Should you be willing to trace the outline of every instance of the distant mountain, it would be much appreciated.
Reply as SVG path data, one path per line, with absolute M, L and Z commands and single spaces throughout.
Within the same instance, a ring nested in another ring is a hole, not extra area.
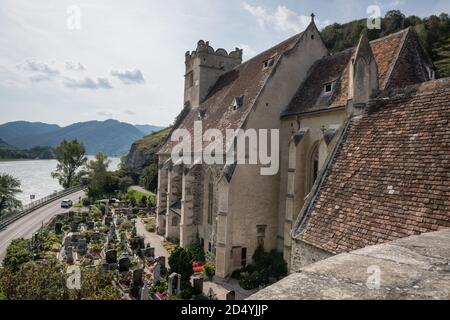
M 29 149 L 38 146 L 48 146 L 53 147 L 59 144 L 63 140 L 71 140 L 76 139 L 82 142 L 86 148 L 87 154 L 93 155 L 99 152 L 103 152 L 109 155 L 118 156 L 127 154 L 132 144 L 137 140 L 141 139 L 145 134 L 133 125 L 115 120 L 108 120 L 104 121 L 93 121 L 77 123 L 64 127 L 60 127 L 55 125 L 37 124 L 22 122 L 17 122 L 0 125 L 0 138 L 8 144 L 21 149 Z M 16 131 L 16 135 L 12 134 Z
M 54 132 L 60 129 L 58 125 L 35 122 L 17 121 L 15 122 L 11 122 L 0 125 L 0 137 L 4 142 L 8 142 L 10 145 L 12 140 L 20 137 L 38 135 L 47 133 Z
M 12 149 L 15 148 L 11 146 L 1 139 L 0 140 L 0 149 Z
M 137 129 L 141 131 L 144 135 L 148 135 L 154 132 L 156 132 L 162 130 L 164 127 L 155 126 L 151 125 L 134 125 Z

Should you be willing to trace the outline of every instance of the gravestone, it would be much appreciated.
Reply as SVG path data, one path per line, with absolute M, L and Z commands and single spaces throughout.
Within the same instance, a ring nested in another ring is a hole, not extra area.
M 131 261 L 128 255 L 129 254 L 121 254 L 118 261 L 119 267 L 119 272 L 128 272 L 130 267 Z
M 144 270 L 142 269 L 138 269 L 133 271 L 133 282 L 135 286 L 142 287 L 143 285 L 143 278 Z
M 145 247 L 145 238 L 136 236 L 131 239 L 130 244 L 132 250 L 137 250 L 144 249 Z
M 88 221 L 86 224 L 86 226 L 88 230 L 92 230 L 94 229 L 95 225 L 94 221 Z
M 70 224 L 70 231 L 73 232 L 77 232 L 78 228 L 78 222 L 74 221 L 73 220 Z
M 172 273 L 169 277 L 168 290 L 168 295 L 170 296 L 179 294 L 180 292 L 181 275 L 176 273 Z
M 149 269 L 151 270 L 152 278 L 152 283 L 153 285 L 157 285 L 161 280 L 161 264 L 158 262 L 157 262 Z
M 61 222 L 56 222 L 55 225 L 55 229 L 54 229 L 56 234 L 61 234 L 63 225 Z
M 226 300 L 228 301 L 232 301 L 236 300 L 236 294 L 234 290 L 230 291 L 226 294 Z
M 153 248 L 149 246 L 148 245 L 145 249 L 144 253 L 145 257 L 149 258 L 153 258 L 155 255 L 155 248 Z
M 147 283 L 144 283 L 144 286 L 142 287 L 141 294 L 141 300 L 145 301 L 149 300 L 149 289 Z
M 71 237 L 67 236 L 64 239 L 64 249 L 67 250 L 70 245 L 71 247 Z
M 98 232 L 94 232 L 92 235 L 91 239 L 93 240 L 91 241 L 98 242 L 100 239 L 100 233 Z
M 193 276 L 193 281 L 194 293 L 197 294 L 202 294 L 203 292 L 203 282 L 204 282 L 203 278 L 199 276 L 195 276 L 194 278 Z
M 156 258 L 156 262 L 157 260 L 160 265 L 161 263 L 161 268 L 166 268 L 166 257 L 164 256 L 158 256 L 160 257 Z
M 70 245 L 66 250 L 66 262 L 69 264 L 73 264 L 74 260 L 73 253 L 73 249 Z
M 107 261 L 104 261 L 102 264 L 102 265 L 101 269 L 103 273 L 105 273 L 109 271 L 109 263 L 108 265 Z
M 113 219 L 111 216 L 105 216 L 104 222 L 105 223 L 103 224 L 108 226 L 112 223 Z
M 132 237 L 136 237 L 137 236 L 137 232 L 136 223 L 137 222 L 133 221 L 132 233 Z
M 139 300 L 141 296 L 141 287 L 137 286 L 136 286 L 133 284 L 132 283 L 130 290 L 130 297 L 136 300 Z
M 113 249 L 111 250 L 106 251 L 105 256 L 106 262 L 109 264 L 113 263 L 117 263 L 117 251 Z
M 84 237 L 83 239 L 79 239 L 77 243 L 77 248 L 79 253 L 83 255 L 87 252 L 87 241 Z

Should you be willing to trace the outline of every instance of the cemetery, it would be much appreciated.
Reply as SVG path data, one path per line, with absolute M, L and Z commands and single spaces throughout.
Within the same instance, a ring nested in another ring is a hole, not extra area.
M 214 267 L 198 246 L 194 244 L 185 249 L 174 245 L 170 252 L 170 256 L 158 256 L 150 242 L 137 232 L 136 222 L 140 219 L 145 227 L 146 232 L 153 230 L 147 226 L 155 220 L 151 209 L 137 209 L 126 202 L 103 200 L 94 204 L 77 208 L 73 211 L 57 215 L 50 222 L 35 233 L 30 242 L 30 249 L 33 261 L 43 261 L 50 258 L 55 259 L 61 268 L 61 272 L 70 275 L 67 271 L 74 267 L 79 267 L 81 271 L 81 278 L 88 269 L 94 276 L 107 277 L 106 285 L 114 291 L 113 297 L 125 300 L 188 300 L 192 299 L 213 300 L 217 299 L 216 295 L 211 288 L 205 295 L 203 291 L 204 281 L 210 280 L 214 274 Z M 234 300 L 234 292 L 228 292 L 227 299 Z

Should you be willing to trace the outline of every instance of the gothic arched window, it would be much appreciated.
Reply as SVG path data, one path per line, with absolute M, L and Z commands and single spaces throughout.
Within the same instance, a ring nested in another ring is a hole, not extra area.
M 318 144 L 316 144 L 313 148 L 311 153 L 310 160 L 309 169 L 310 167 L 309 178 L 309 189 L 310 191 L 318 177 L 319 171 L 319 151 Z
M 211 225 L 212 225 L 213 221 L 213 217 L 214 201 L 214 185 L 212 180 L 210 180 L 208 186 L 208 224 Z

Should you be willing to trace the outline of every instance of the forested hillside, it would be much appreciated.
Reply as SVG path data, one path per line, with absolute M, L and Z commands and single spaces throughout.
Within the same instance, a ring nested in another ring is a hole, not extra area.
M 368 34 L 370 41 L 396 32 L 411 26 L 415 28 L 424 47 L 437 68 L 437 75 L 440 77 L 450 77 L 450 19 L 448 13 L 443 13 L 438 16 L 435 15 L 422 19 L 416 16 L 405 16 L 401 11 L 393 10 L 388 12 L 382 20 L 382 25 L 381 30 L 368 30 Z M 367 19 L 362 19 L 343 24 L 336 23 L 326 27 L 321 32 L 322 38 L 331 52 L 338 52 L 344 49 L 355 46 L 359 39 L 361 33 L 367 26 Z

